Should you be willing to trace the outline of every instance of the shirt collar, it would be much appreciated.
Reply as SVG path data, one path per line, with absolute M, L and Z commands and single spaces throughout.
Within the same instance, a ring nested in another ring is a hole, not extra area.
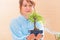
M 21 16 L 20 14 L 18 18 L 21 20 L 28 21 L 28 19 L 26 19 L 21 13 Z

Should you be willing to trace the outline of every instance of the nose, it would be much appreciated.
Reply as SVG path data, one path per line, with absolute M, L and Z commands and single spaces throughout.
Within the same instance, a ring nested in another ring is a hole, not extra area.
M 30 11 L 31 8 L 29 7 L 27 7 L 26 11 Z

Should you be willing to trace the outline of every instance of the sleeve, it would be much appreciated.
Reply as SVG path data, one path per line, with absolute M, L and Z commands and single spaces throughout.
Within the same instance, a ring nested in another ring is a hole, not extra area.
M 14 19 L 10 25 L 10 29 L 12 34 L 12 39 L 15 40 L 26 40 L 27 35 L 24 35 L 22 32 L 21 25 L 18 25 L 18 24 Z

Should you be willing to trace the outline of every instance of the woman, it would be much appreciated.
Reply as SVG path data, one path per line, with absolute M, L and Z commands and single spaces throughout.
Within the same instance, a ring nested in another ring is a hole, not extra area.
M 27 31 L 35 29 L 34 28 L 33 22 L 32 24 L 28 19 L 29 16 L 33 10 L 33 8 L 35 5 L 35 3 L 33 1 L 29 0 L 21 0 L 19 1 L 20 7 L 20 14 L 22 15 L 17 18 L 12 20 L 10 27 L 12 34 L 12 39 L 15 40 L 35 40 L 33 39 L 41 40 L 39 39 L 43 36 L 40 34 L 39 33 L 36 37 L 34 34 L 29 34 L 31 33 Z M 44 30 L 43 26 L 39 23 L 35 24 L 38 25 L 36 26 L 42 30 Z

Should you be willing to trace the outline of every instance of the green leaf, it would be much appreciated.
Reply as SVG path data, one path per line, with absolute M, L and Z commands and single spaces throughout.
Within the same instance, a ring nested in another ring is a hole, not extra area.
M 44 20 L 42 16 L 41 16 L 37 13 L 36 12 L 32 12 L 30 16 L 29 15 L 29 20 L 32 22 L 34 22 L 34 16 L 36 18 L 36 22 L 41 21 L 43 21 Z

